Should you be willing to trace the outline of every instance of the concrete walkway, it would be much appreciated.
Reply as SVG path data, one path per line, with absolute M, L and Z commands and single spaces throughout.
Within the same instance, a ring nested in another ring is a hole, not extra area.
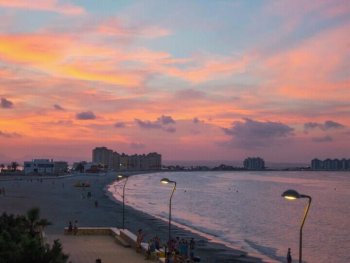
M 99 258 L 101 259 L 102 263 L 114 263 L 118 262 L 133 263 L 145 263 L 144 255 L 138 253 L 132 248 L 126 248 L 118 244 L 112 236 L 102 235 L 76 235 L 78 236 L 70 235 L 51 235 L 47 236 L 47 243 L 52 244 L 54 239 L 59 239 L 63 247 L 64 253 L 69 254 L 69 258 L 68 262 L 75 263 L 95 263 L 96 259 Z

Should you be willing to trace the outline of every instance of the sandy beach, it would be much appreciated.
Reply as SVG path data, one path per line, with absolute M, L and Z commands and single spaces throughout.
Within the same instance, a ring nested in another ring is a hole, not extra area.
M 122 204 L 112 200 L 105 189 L 107 185 L 116 180 L 116 173 L 111 173 L 102 175 L 72 175 L 64 177 L 52 177 L 48 178 L 32 177 L 0 177 L 0 188 L 5 188 L 5 195 L 0 195 L 0 213 L 5 212 L 9 214 L 23 214 L 32 207 L 39 207 L 41 212 L 41 217 L 48 219 L 53 224 L 47 227 L 45 231 L 48 236 L 55 236 L 63 234 L 64 227 L 68 226 L 69 221 L 78 221 L 78 226 L 83 227 L 116 227 L 120 228 L 122 224 Z M 244 251 L 234 250 L 220 244 L 212 243 L 202 237 L 174 226 L 172 235 L 187 239 L 194 237 L 196 241 L 196 245 L 195 254 L 201 258 L 201 262 L 262 262 L 259 258 L 247 255 Z M 146 234 L 145 241 L 157 235 L 164 241 L 167 239 L 168 232 L 168 224 L 149 215 L 136 210 L 130 207 L 126 207 L 125 214 L 125 227 L 135 233 L 141 227 Z M 90 187 L 83 188 L 74 186 L 78 182 L 90 183 Z M 88 192 L 91 192 L 91 198 L 88 198 Z

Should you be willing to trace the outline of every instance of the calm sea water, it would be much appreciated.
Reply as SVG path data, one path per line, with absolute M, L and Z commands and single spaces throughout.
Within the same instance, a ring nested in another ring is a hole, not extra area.
M 310 195 L 313 199 L 310 210 L 303 229 L 303 258 L 305 262 L 330 263 L 350 263 L 350 172 L 172 172 L 170 173 L 160 173 L 132 176 L 127 183 L 126 190 L 126 204 L 168 221 L 168 206 L 172 186 L 160 184 L 160 179 L 166 177 L 177 182 L 177 188 L 172 200 L 173 204 L 172 212 L 173 222 L 199 232 L 214 241 L 223 243 L 229 246 L 257 252 L 273 260 L 284 262 L 288 247 L 291 248 L 294 261 L 298 261 L 299 230 L 307 199 L 288 201 L 280 196 L 286 189 L 295 189 L 300 193 Z M 117 199 L 121 199 L 123 181 L 108 187 Z

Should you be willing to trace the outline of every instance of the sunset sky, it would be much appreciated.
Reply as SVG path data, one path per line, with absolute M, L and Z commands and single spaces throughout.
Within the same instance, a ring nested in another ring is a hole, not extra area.
M 259 156 L 270 162 L 309 162 L 313 158 L 350 158 L 350 0 L 265 1 L 251 0 L 182 0 L 171 1 L 77 0 L 73 1 L 47 0 L 0 0 L 0 162 L 30 160 L 34 158 L 53 158 L 57 160 L 91 160 L 91 150 L 97 146 L 105 146 L 118 152 L 127 154 L 157 152 L 162 154 L 164 160 L 242 160 L 249 156 Z

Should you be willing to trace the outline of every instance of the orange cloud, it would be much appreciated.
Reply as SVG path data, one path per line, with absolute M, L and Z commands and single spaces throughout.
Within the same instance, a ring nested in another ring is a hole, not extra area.
M 190 58 L 179 60 L 169 58 L 162 64 L 152 65 L 154 70 L 162 74 L 170 76 L 179 78 L 190 82 L 194 84 L 199 84 L 207 81 L 221 78 L 230 76 L 244 72 L 252 59 L 246 56 L 236 58 L 230 57 L 216 57 L 214 56 L 209 58 L 201 57 L 197 55 Z M 190 64 L 196 64 L 194 66 Z
M 73 65 L 67 65 L 62 67 L 60 71 L 63 75 L 71 77 L 77 79 L 93 81 L 100 81 L 119 85 L 128 86 L 136 86 L 140 84 L 143 78 L 141 74 L 137 74 L 137 72 L 128 72 L 121 70 L 116 70 L 110 69 L 107 71 L 102 71 L 98 69 L 91 69 L 85 66 Z
M 129 49 L 102 43 L 99 45 L 93 44 L 83 40 L 77 36 L 70 34 L 53 34 L 45 33 L 37 34 L 33 33 L 31 34 L 20 34 L 4 35 L 0 36 L 0 47 L 2 58 L 12 63 L 29 64 L 37 70 L 57 76 L 90 81 L 98 81 L 125 86 L 141 86 L 147 77 L 155 73 L 178 78 L 188 81 L 195 84 L 243 72 L 252 59 L 247 56 L 240 58 L 213 57 L 209 58 L 198 56 L 182 59 L 173 58 L 169 53 L 165 52 L 154 51 L 144 48 Z
M 81 7 L 70 4 L 61 4 L 56 0 L 41 0 L 31 1 L 13 0 L 9 1 L 5 0 L 0 0 L 0 6 L 2 7 L 11 8 L 15 8 L 29 10 L 34 10 L 45 11 L 54 12 L 67 15 L 80 15 L 85 13 L 85 10 Z
M 103 81 L 109 83 L 128 86 L 135 86 L 140 84 L 143 79 L 143 74 L 139 71 L 124 70 L 116 66 L 122 61 L 115 54 L 123 53 L 109 48 L 101 48 L 79 42 L 73 37 L 68 35 L 32 34 L 26 35 L 16 35 L 0 36 L 0 48 L 2 58 L 13 63 L 28 64 L 35 68 L 47 73 L 59 76 L 91 81 Z M 79 63 L 74 57 L 81 58 Z M 79 48 L 80 52 L 71 52 Z M 123 57 L 127 60 L 127 55 Z
M 24 34 L 22 35 L 0 35 L 0 45 L 1 57 L 6 60 L 17 63 L 31 64 L 35 66 L 39 65 L 48 66 L 61 61 L 64 56 L 64 51 L 67 46 L 72 42 L 72 38 L 68 36 L 60 36 L 52 35 Z

